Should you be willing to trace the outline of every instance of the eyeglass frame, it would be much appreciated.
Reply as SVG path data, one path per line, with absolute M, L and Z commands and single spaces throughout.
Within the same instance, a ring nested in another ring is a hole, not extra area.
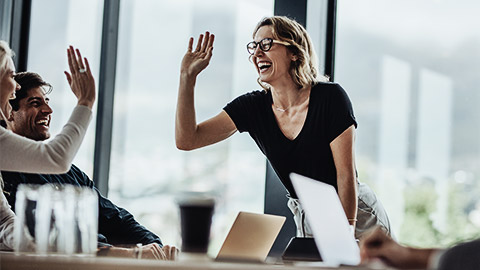
M 264 38 L 258 42 L 252 41 L 246 44 L 247 51 L 250 55 L 254 55 L 257 48 L 259 46 L 262 51 L 265 52 L 269 51 L 272 47 L 273 44 L 280 44 L 286 46 L 290 46 L 291 44 L 287 42 L 273 39 L 274 38 Z M 270 46 L 268 49 L 264 49 L 262 43 L 265 40 L 270 40 Z M 249 45 L 251 44 L 255 44 L 255 47 L 254 47 L 252 52 L 250 52 Z

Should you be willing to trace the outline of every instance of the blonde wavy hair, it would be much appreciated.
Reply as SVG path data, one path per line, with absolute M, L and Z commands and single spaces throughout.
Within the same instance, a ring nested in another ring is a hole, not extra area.
M 5 74 L 7 67 L 8 63 L 8 59 L 13 57 L 14 55 L 13 51 L 10 48 L 7 42 L 0 40 L 0 79 L 2 79 Z M 7 119 L 4 114 L 1 107 L 0 109 L 0 120 L 5 120 Z M 2 90 L 0 87 L 0 94 Z
M 2 79 L 6 71 L 6 68 L 8 63 L 8 59 L 13 57 L 14 53 L 13 52 L 10 48 L 7 42 L 0 40 L 0 79 Z M 4 187 L 4 183 L 2 178 L 0 174 L 0 191 L 1 193 Z M 0 122 L 4 119 L 6 119 L 2 110 L 2 108 L 0 108 Z M 0 85 L 0 87 L 0 94 L 2 90 Z
M 292 61 L 290 69 L 290 75 L 299 88 L 310 86 L 318 81 L 328 81 L 328 77 L 321 75 L 319 76 L 317 68 L 317 57 L 310 36 L 304 27 L 299 23 L 294 20 L 284 16 L 274 16 L 263 18 L 257 25 L 253 33 L 253 38 L 254 38 L 259 29 L 264 26 L 272 26 L 273 38 L 277 40 L 283 41 L 291 44 L 286 47 L 297 57 L 297 61 Z M 270 84 L 263 82 L 258 77 L 257 81 L 264 90 L 270 90 Z
M 0 76 L 1 78 L 6 70 L 6 68 L 8 61 L 8 59 L 13 57 L 14 55 L 13 51 L 10 48 L 7 42 L 0 40 Z

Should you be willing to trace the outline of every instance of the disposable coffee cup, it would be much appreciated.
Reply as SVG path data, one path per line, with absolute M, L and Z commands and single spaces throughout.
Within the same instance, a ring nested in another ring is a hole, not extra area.
M 214 211 L 215 201 L 213 197 L 203 193 L 188 193 L 181 196 L 176 200 L 179 206 L 180 212 L 182 246 L 181 249 L 182 253 L 189 253 L 206 254 L 208 250 L 212 218 Z

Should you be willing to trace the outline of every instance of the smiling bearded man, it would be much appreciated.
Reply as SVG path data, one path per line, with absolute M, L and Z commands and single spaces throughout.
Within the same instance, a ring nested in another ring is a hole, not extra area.
M 53 111 L 49 105 L 49 98 L 46 96 L 51 92 L 52 88 L 51 85 L 44 81 L 39 75 L 32 73 L 24 73 L 24 75 L 19 74 L 21 76 L 30 78 L 24 82 L 23 91 L 19 91 L 16 98 L 11 103 L 13 111 L 10 117 L 11 129 L 14 133 L 36 141 L 43 141 L 50 138 L 49 125 Z

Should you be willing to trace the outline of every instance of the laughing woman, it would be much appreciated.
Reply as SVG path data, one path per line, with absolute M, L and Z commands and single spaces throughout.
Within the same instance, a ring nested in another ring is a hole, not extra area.
M 390 225 L 387 215 L 371 190 L 366 185 L 358 183 L 354 157 L 354 145 L 356 122 L 351 103 L 345 91 L 337 83 L 329 83 L 324 77 L 318 78 L 313 45 L 307 32 L 299 23 L 286 17 L 276 16 L 265 18 L 258 24 L 253 32 L 254 41 L 247 44 L 247 49 L 259 76 L 257 80 L 263 90 L 250 92 L 237 98 L 225 106 L 219 114 L 199 124 L 196 123 L 194 103 L 194 89 L 197 76 L 207 67 L 212 56 L 214 36 L 207 32 L 199 37 L 195 50 L 193 50 L 193 38 L 190 38 L 187 52 L 182 61 L 177 105 L 175 135 L 177 147 L 183 150 L 191 150 L 219 142 L 233 135 L 236 131 L 248 132 L 270 162 L 289 194 L 288 205 L 292 212 L 297 226 L 297 237 L 311 237 L 311 231 L 303 216 L 304 212 L 298 200 L 288 173 L 295 172 L 332 185 L 336 189 L 349 222 L 359 239 L 368 228 L 378 224 L 390 234 Z

